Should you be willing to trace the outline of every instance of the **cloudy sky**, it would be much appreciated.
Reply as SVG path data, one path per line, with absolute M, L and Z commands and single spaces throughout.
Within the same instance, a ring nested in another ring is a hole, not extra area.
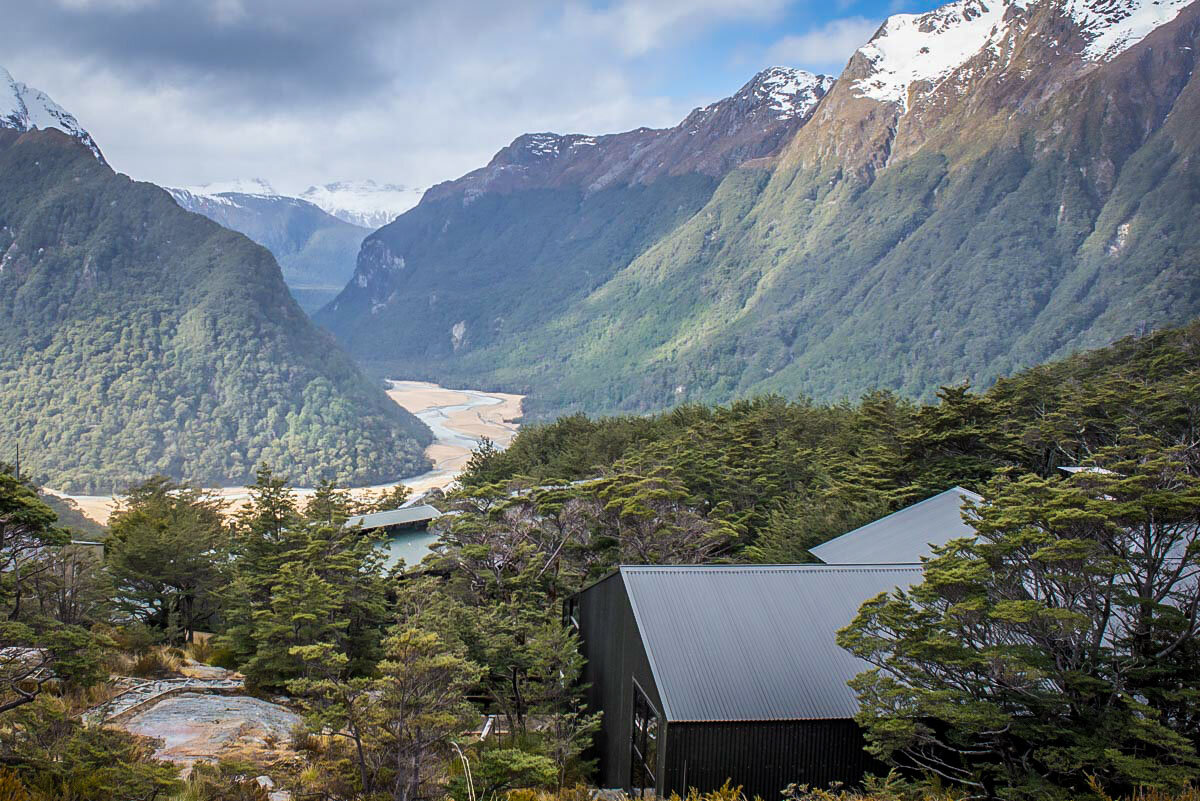
M 495 151 L 526 130 L 599 133 L 675 124 L 692 108 L 731 94 L 763 66 L 785 64 L 835 74 L 889 12 L 926 10 L 937 3 L 923 0 L 427 0 L 0 0 L 0 63 L 19 80 L 42 89 L 81 119 L 117 170 L 165 185 L 186 185 L 262 176 L 284 192 L 298 192 L 315 183 L 363 179 L 420 186 L 455 177 L 487 161 Z

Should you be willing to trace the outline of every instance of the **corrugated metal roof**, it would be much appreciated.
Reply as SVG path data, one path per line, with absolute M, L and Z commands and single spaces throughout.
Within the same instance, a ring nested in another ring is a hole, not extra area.
M 845 683 L 866 668 L 866 664 L 837 646 L 835 633 L 851 621 L 864 601 L 898 586 L 908 586 L 921 580 L 919 566 L 874 566 L 781 565 L 777 566 L 627 566 L 620 569 L 664 706 L 664 715 L 671 721 L 737 721 L 848 718 L 858 709 L 854 693 Z
M 348 528 L 357 526 L 365 530 L 397 525 L 410 524 L 434 519 L 441 516 L 441 512 L 431 505 L 421 505 L 362 515 L 351 516 L 344 525 Z
M 961 519 L 965 499 L 980 503 L 983 496 L 957 486 L 810 549 L 812 554 L 826 564 L 902 564 L 919 563 L 922 556 L 931 556 L 931 545 L 941 545 L 951 540 L 975 535 L 974 529 Z

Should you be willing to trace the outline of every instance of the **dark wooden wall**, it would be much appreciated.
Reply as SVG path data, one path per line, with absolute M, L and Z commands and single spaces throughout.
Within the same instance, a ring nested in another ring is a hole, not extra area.
M 588 685 L 587 698 L 590 709 L 603 712 L 602 726 L 595 739 L 591 755 L 598 760 L 598 785 L 607 788 L 629 788 L 633 703 L 633 680 L 638 683 L 660 715 L 660 732 L 666 728 L 662 704 L 621 576 L 614 574 L 580 593 L 576 598 L 576 618 L 579 622 L 583 656 L 588 660 L 583 679 Z M 665 756 L 660 747 L 658 776 L 662 776 L 662 767 Z
M 795 783 L 823 789 L 833 782 L 855 783 L 868 771 L 882 774 L 886 771 L 863 750 L 864 741 L 859 727 L 851 720 L 814 720 L 810 721 L 670 723 L 665 745 L 666 763 L 659 787 L 660 794 L 666 795 L 674 791 L 684 795 L 687 786 L 706 791 L 718 788 L 728 779 L 735 786 L 740 785 L 748 798 L 760 797 L 766 801 L 775 801 L 788 784 Z

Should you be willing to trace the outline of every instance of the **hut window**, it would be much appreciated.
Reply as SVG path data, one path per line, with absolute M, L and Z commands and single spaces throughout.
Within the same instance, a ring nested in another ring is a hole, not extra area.
M 580 629 L 578 617 L 579 615 L 579 601 L 577 597 L 573 597 L 568 600 L 566 606 L 566 619 L 564 622 L 572 627 L 577 631 Z
M 654 798 L 657 784 L 655 773 L 657 769 L 659 726 L 659 717 L 655 709 L 639 686 L 634 682 L 634 697 L 630 787 L 634 795 L 639 798 Z

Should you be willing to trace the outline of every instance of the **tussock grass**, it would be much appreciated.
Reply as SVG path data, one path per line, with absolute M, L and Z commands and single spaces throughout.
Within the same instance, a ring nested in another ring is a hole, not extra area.
M 151 647 L 139 652 L 118 652 L 109 659 L 109 669 L 115 674 L 146 678 L 158 677 L 177 674 L 184 663 L 185 653 L 171 646 L 160 645 Z
M 187 658 L 196 663 L 205 664 L 210 664 L 216 650 L 211 637 L 197 637 L 193 642 L 189 642 L 184 646 L 183 651 Z

